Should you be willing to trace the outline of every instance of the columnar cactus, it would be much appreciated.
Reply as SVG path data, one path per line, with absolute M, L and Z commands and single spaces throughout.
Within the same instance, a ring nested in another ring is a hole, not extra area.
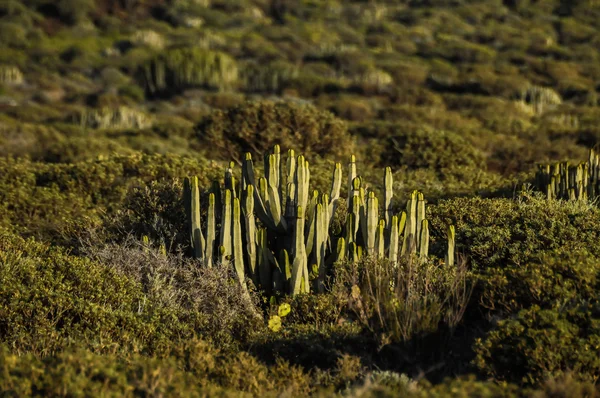
M 200 199 L 197 178 L 185 179 L 185 200 L 190 226 L 190 238 L 194 256 L 207 266 L 219 264 L 233 266 L 240 283 L 244 284 L 247 275 L 257 286 L 268 294 L 274 291 L 295 294 L 326 291 L 326 278 L 332 265 L 346 259 L 355 263 L 365 255 L 388 260 L 393 267 L 402 256 L 417 256 L 425 260 L 429 253 L 429 225 L 425 217 L 426 203 L 422 193 L 412 192 L 406 204 L 406 211 L 394 215 L 393 175 L 390 168 L 385 168 L 384 181 L 383 209 L 380 214 L 379 200 L 374 191 L 366 189 L 362 178 L 356 173 L 356 160 L 353 155 L 349 164 L 348 211 L 344 229 L 339 236 L 331 236 L 330 225 L 339 202 L 343 177 L 341 163 L 335 163 L 329 195 L 310 189 L 310 168 L 305 158 L 289 150 L 285 163 L 281 158 L 280 148 L 276 146 L 264 159 L 265 176 L 258 178 L 255 174 L 251 155 L 247 153 L 242 164 L 240 181 L 236 180 L 234 166 L 230 163 L 225 171 L 223 191 L 217 184 L 208 197 L 208 205 L 206 235 L 201 232 Z M 451 267 L 454 263 L 454 228 L 450 227 L 448 235 L 448 250 L 445 263 Z M 221 210 L 218 250 L 218 261 L 215 261 L 217 211 Z
M 563 162 L 552 164 L 538 165 L 538 170 L 536 176 L 536 187 L 545 194 L 547 199 L 582 200 L 595 199 L 600 193 L 600 157 L 595 149 L 590 149 L 588 160 L 577 165 L 571 165 L 567 162 Z

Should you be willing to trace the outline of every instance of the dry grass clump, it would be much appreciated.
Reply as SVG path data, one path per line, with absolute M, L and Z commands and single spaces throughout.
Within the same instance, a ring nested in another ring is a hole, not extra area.
M 437 331 L 441 323 L 453 329 L 461 321 L 470 298 L 472 290 L 469 280 L 469 274 L 465 261 L 459 261 L 455 267 L 448 267 L 444 264 L 430 259 L 426 260 L 410 257 L 395 266 L 383 261 L 372 258 L 367 258 L 359 264 L 351 266 L 343 271 L 341 277 L 346 285 L 351 286 L 350 300 L 349 305 L 364 326 L 381 336 L 383 341 L 404 342 L 420 335 Z
M 100 248 L 88 247 L 87 254 L 98 262 L 115 269 L 141 284 L 143 291 L 150 300 L 162 306 L 174 309 L 184 318 L 196 321 L 197 330 L 205 338 L 224 344 L 232 340 L 240 342 L 245 341 L 265 327 L 258 306 L 258 297 L 253 291 L 246 292 L 236 280 L 229 266 L 219 266 L 208 268 L 201 266 L 196 261 L 184 258 L 182 253 L 172 255 L 147 247 L 132 238 L 121 244 L 110 244 Z

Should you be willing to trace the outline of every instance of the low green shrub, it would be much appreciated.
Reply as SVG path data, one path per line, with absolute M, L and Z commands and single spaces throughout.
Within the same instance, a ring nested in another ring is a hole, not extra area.
M 536 305 L 521 311 L 514 318 L 500 321 L 495 329 L 488 334 L 485 339 L 478 340 L 475 348 L 477 355 L 475 363 L 484 374 L 502 380 L 525 384 L 537 384 L 550 377 L 559 377 L 571 372 L 576 378 L 587 381 L 596 381 L 600 375 L 600 309 L 597 304 L 585 303 L 578 305 L 559 306 L 552 309 L 543 309 Z
M 596 243 L 600 237 L 600 212 L 596 207 L 584 202 L 549 201 L 537 196 L 517 200 L 503 199 L 461 198 L 440 201 L 437 205 L 430 207 L 433 231 L 444 229 L 444 225 L 452 224 L 456 226 L 457 251 L 468 258 L 477 275 L 479 281 L 473 303 L 477 302 L 488 309 L 512 312 L 536 303 L 542 304 L 547 300 L 569 300 L 590 297 L 597 288 L 598 262 L 600 249 Z
M 362 136 L 372 138 L 373 152 L 376 152 L 378 166 L 388 165 L 394 167 L 404 166 L 410 169 L 424 168 L 437 171 L 448 170 L 463 166 L 480 168 L 484 167 L 486 158 L 484 152 L 474 146 L 472 142 L 457 133 L 429 128 L 415 129 L 411 127 L 397 123 L 369 123 L 353 127 L 353 132 Z
M 181 337 L 190 336 L 192 331 L 187 326 L 173 321 L 174 313 L 167 308 L 160 308 L 143 294 L 141 286 L 132 279 L 101 264 L 67 254 L 64 250 L 1 232 L 0 239 L 0 342 L 9 346 L 17 353 L 30 352 L 49 356 L 66 346 L 77 344 L 102 352 L 118 349 L 133 349 L 145 351 L 154 351 Z
M 223 172 L 216 163 L 169 155 L 138 155 L 128 156 L 114 156 L 109 159 L 88 161 L 71 164 L 47 164 L 20 159 L 0 158 L 0 225 L 28 236 L 32 235 L 58 243 L 73 244 L 85 230 L 99 226 L 103 219 L 113 217 L 126 200 L 134 203 L 136 194 L 132 191 L 130 200 L 126 198 L 131 189 L 155 181 L 188 175 L 199 175 L 201 187 L 209 187 L 213 179 L 221 178 Z M 159 207 L 146 215 L 152 218 L 161 212 Z M 136 227 L 133 219 L 127 227 Z M 152 220 L 146 220 L 147 224 L 151 224 Z
M 483 271 L 479 279 L 483 284 L 483 303 L 490 308 L 502 311 L 512 312 L 535 305 L 545 308 L 557 302 L 576 302 L 580 300 L 589 300 L 595 298 L 600 287 L 600 259 L 590 254 L 584 249 L 576 249 L 567 244 L 560 249 L 535 254 L 531 260 L 520 263 L 508 263 L 501 267 L 493 267 Z
M 224 349 L 238 348 L 242 344 L 246 344 L 258 333 L 265 332 L 265 323 L 259 310 L 257 296 L 254 291 L 246 292 L 236 280 L 232 268 L 221 266 L 209 268 L 200 266 L 197 262 L 185 259 L 182 254 L 168 255 L 134 240 L 130 240 L 120 244 L 109 244 L 105 246 L 87 246 L 86 253 L 96 262 L 123 275 L 139 284 L 148 301 L 162 310 L 173 314 L 170 322 L 176 326 L 180 323 L 184 324 L 196 334 Z

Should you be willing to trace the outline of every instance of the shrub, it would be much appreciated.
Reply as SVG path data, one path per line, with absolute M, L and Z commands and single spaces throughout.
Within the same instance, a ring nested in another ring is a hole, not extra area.
M 324 325 L 333 325 L 337 324 L 343 314 L 348 302 L 346 295 L 336 289 L 333 292 L 324 294 L 303 294 L 294 296 L 289 299 L 291 308 L 290 312 L 286 318 L 286 322 L 291 323 L 313 325 L 318 328 Z
M 161 308 L 175 312 L 174 322 L 183 322 L 193 328 L 195 332 L 219 346 L 226 347 L 246 342 L 258 332 L 264 331 L 264 322 L 258 310 L 257 296 L 245 292 L 235 278 L 233 270 L 225 266 L 219 266 L 211 268 L 201 267 L 195 262 L 183 259 L 182 255 L 165 255 L 156 250 L 149 249 L 133 239 L 120 245 L 111 244 L 100 248 L 87 247 L 88 254 L 95 261 L 126 276 L 140 285 L 148 300 Z
M 410 169 L 424 168 L 438 171 L 446 169 L 451 169 L 462 166 L 475 167 L 482 167 L 485 160 L 484 153 L 476 148 L 473 144 L 459 134 L 449 131 L 442 131 L 429 128 L 416 129 L 397 123 L 371 123 L 358 126 L 354 130 L 362 136 L 376 138 L 375 144 L 379 153 L 379 160 L 378 165 L 397 166 L 404 166 Z
M 597 304 L 584 304 L 578 305 L 568 305 L 546 310 L 536 306 L 520 311 L 515 318 L 499 322 L 496 329 L 489 333 L 486 338 L 477 342 L 476 347 L 477 356 L 475 363 L 484 374 L 503 380 L 527 384 L 537 384 L 549 377 L 558 377 L 572 371 L 577 378 L 589 381 L 597 380 L 600 375 L 600 309 Z
M 156 303 L 146 299 L 139 284 L 114 270 L 97 263 L 70 255 L 63 250 L 0 232 L 0 278 L 3 282 L 0 286 L 0 342 L 9 345 L 16 352 L 30 352 L 47 355 L 76 342 L 99 351 L 110 350 L 116 347 L 154 350 L 174 339 L 190 334 L 183 325 L 168 320 L 172 315 L 169 311 L 157 310 Z
M 276 144 L 284 148 L 292 148 L 308 157 L 316 155 L 334 157 L 338 159 L 347 158 L 352 151 L 353 145 L 345 124 L 330 113 L 319 110 L 312 105 L 265 101 L 261 102 L 251 102 L 222 111 L 216 111 L 199 124 L 197 128 L 199 138 L 206 146 L 211 155 L 229 159 L 241 160 L 245 151 L 260 155 L 264 154 Z
M 413 338 L 437 331 L 441 324 L 453 329 L 461 320 L 469 300 L 471 291 L 469 277 L 465 263 L 460 263 L 454 267 L 448 268 L 432 259 L 428 260 L 410 258 L 395 266 L 368 257 L 357 266 L 353 266 L 341 274 L 342 282 L 350 287 L 349 307 L 365 327 L 394 342 L 406 342 Z
M 583 202 L 548 201 L 537 196 L 518 200 L 500 199 L 462 198 L 442 201 L 436 206 L 430 207 L 433 230 L 451 224 L 456 226 L 457 251 L 469 258 L 481 282 L 478 284 L 476 297 L 480 304 L 489 309 L 513 311 L 549 299 L 569 300 L 579 296 L 584 297 L 596 289 L 597 259 L 600 255 L 599 246 L 595 243 L 600 237 L 600 210 Z
M 600 259 L 591 255 L 584 249 L 576 249 L 567 244 L 565 247 L 553 251 L 536 253 L 530 261 L 517 264 L 509 263 L 502 267 L 494 267 L 482 272 L 481 278 L 485 290 L 484 294 L 484 303 L 495 309 L 512 312 L 535 305 L 545 308 L 557 302 L 573 302 L 595 298 L 597 292 L 600 287 Z
M 213 179 L 221 177 L 222 171 L 217 165 L 182 157 L 154 155 L 135 155 L 133 156 L 114 156 L 109 160 L 97 160 L 67 164 L 52 164 L 0 158 L 0 225 L 28 236 L 34 235 L 41 238 L 51 240 L 55 243 L 72 244 L 74 239 L 88 229 L 99 226 L 103 218 L 102 213 L 110 218 L 120 209 L 129 190 L 152 181 L 189 175 L 199 175 L 201 187 L 208 187 Z M 160 209 L 156 209 L 153 214 L 160 214 Z
M 147 235 L 151 240 L 163 243 L 169 250 L 184 248 L 189 245 L 189 235 L 183 201 L 183 185 L 179 179 L 171 180 L 152 181 L 143 187 L 135 187 L 128 192 L 124 200 L 122 210 L 118 211 L 113 219 L 109 220 L 108 226 L 113 236 L 119 240 L 131 235 L 139 239 Z

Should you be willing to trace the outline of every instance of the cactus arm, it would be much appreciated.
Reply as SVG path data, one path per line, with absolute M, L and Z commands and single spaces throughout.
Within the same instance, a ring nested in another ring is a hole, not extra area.
M 245 287 L 245 274 L 244 255 L 241 224 L 241 211 L 239 198 L 233 198 L 233 233 L 232 248 L 234 265 L 239 282 Z
M 216 239 L 216 228 L 215 205 L 215 194 L 210 192 L 209 197 L 209 204 L 207 214 L 207 231 L 205 253 L 205 262 L 208 267 L 213 267 L 213 261 L 214 251 Z
M 296 295 L 305 291 L 306 291 L 309 282 L 308 275 L 308 264 L 305 250 L 304 239 L 304 218 L 302 206 L 298 206 L 296 212 L 297 216 L 296 217 L 294 237 L 294 259 L 292 267 L 292 272 L 290 286 L 290 291 L 292 295 Z M 303 287 L 302 283 L 303 278 L 305 281 Z
M 422 221 L 422 226 L 420 230 L 421 234 L 419 241 L 419 256 L 422 258 L 426 258 L 428 257 L 429 247 L 429 232 L 428 219 L 427 221 L 426 219 Z
M 455 263 L 455 228 L 452 224 L 448 228 L 447 235 L 447 239 L 448 243 L 446 256 L 445 261 L 446 265 L 450 267 L 453 267 Z
M 333 174 L 331 191 L 330 192 L 330 200 L 328 208 L 328 213 L 329 215 L 328 220 L 328 224 L 330 224 L 337 207 L 338 199 L 339 201 L 341 187 L 342 183 L 342 168 L 341 163 L 336 163 Z
M 231 213 L 232 207 L 231 195 L 232 196 L 230 189 L 226 189 L 224 192 L 224 199 L 222 213 L 221 223 L 220 246 L 224 248 L 224 252 L 222 255 L 225 259 L 232 255 L 232 214 Z
M 392 264 L 396 263 L 398 259 L 399 239 L 399 231 L 398 233 L 399 225 L 398 216 L 394 215 L 391 219 L 390 233 L 388 253 L 389 259 Z
M 257 286 L 258 282 L 258 272 L 256 262 L 257 261 L 256 242 L 256 225 L 254 213 L 254 185 L 247 185 L 246 190 L 246 197 L 244 203 L 244 215 L 245 227 L 246 247 L 246 251 L 248 262 L 248 267 L 253 281 Z
M 375 192 L 369 192 L 369 196 L 367 200 L 366 220 L 367 240 L 367 253 L 370 255 L 374 255 L 376 252 L 376 244 L 377 232 L 379 224 L 378 213 L 378 201 L 374 193 Z
M 386 167 L 385 171 L 384 180 L 384 212 L 386 227 L 388 230 L 392 226 L 390 225 L 393 214 L 392 204 L 393 194 L 393 177 L 392 172 L 390 167 Z

